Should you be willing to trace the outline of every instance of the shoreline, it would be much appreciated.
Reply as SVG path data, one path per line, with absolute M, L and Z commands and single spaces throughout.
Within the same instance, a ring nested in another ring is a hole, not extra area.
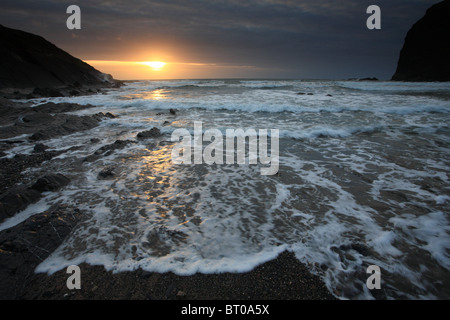
M 113 273 L 105 270 L 103 266 L 92 266 L 84 263 L 79 266 L 81 271 L 81 289 L 68 290 L 66 283 L 69 276 L 64 269 L 57 272 L 52 275 L 38 274 L 25 286 L 24 292 L 18 299 L 42 300 L 186 300 L 336 300 L 319 277 L 310 273 L 305 265 L 295 258 L 293 253 L 284 251 L 276 258 L 260 265 L 248 272 L 242 273 L 230 273 L 210 274 L 196 273 L 192 275 L 182 276 L 169 272 L 164 273 L 148 272 L 141 269 L 130 272 Z
M 131 272 L 111 273 L 100 266 L 80 265 L 82 290 L 69 290 L 66 285 L 68 275 L 64 269 L 52 275 L 34 273 L 35 267 L 56 249 L 82 218 L 82 213 L 76 208 L 54 205 L 51 209 L 36 214 L 10 228 L 0 231 L 0 299 L 49 300 L 71 299 L 76 300 L 95 299 L 110 300 L 114 299 L 135 300 L 262 300 L 336 300 L 319 277 L 312 274 L 305 265 L 295 258 L 293 253 L 285 251 L 276 258 L 260 265 L 246 273 L 196 274 L 189 276 L 178 276 L 171 272 L 165 273 L 148 272 L 141 269 Z M 50 103 L 31 109 L 29 105 L 17 103 L 3 97 L 0 102 L 2 130 L 0 155 L 2 164 L 1 174 L 3 179 L 0 201 L 0 208 L 3 219 L 13 216 L 38 200 L 41 192 L 58 190 L 71 182 L 52 171 L 30 184 L 30 178 L 22 174 L 27 168 L 41 165 L 64 151 L 47 151 L 44 144 L 46 139 L 59 137 L 95 127 L 102 120 L 114 117 L 111 113 L 104 113 L 85 116 L 68 115 L 67 112 L 90 107 L 73 104 L 54 104 Z M 16 155 L 12 158 L 5 158 L 5 152 L 24 139 L 29 139 L 36 142 L 35 151 L 32 155 Z M 116 144 L 101 147 L 110 150 L 121 146 Z M 32 134 L 27 138 L 16 139 L 23 134 Z M 58 222 L 57 229 L 52 225 L 54 221 Z M 17 122 L 19 118 L 27 120 Z

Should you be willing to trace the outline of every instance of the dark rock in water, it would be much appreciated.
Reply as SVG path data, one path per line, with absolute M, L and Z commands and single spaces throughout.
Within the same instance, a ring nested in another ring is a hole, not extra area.
M 97 85 L 112 86 L 115 82 L 110 75 L 105 74 L 97 70 L 83 61 L 72 56 L 41 37 L 30 33 L 5 27 L 0 25 L 0 88 L 55 88 L 63 86 L 71 86 L 75 83 L 86 85 Z M 43 96 L 44 90 L 39 95 Z
M 71 114 L 63 114 L 66 112 L 71 112 L 93 107 L 89 105 L 84 106 L 76 104 L 66 103 L 57 104 L 53 103 L 47 103 L 32 108 L 25 104 L 12 103 L 12 102 L 3 103 L 0 99 L 0 138 L 10 138 L 18 135 L 27 134 L 34 134 L 30 139 L 33 141 L 43 140 L 73 133 L 78 131 L 90 129 L 97 126 L 101 120 L 98 120 L 93 117 L 87 116 L 79 116 Z
M 33 152 L 36 153 L 40 153 L 45 152 L 45 150 L 49 148 L 49 147 L 41 143 L 37 143 L 34 147 Z
M 120 149 L 122 149 L 127 146 L 131 143 L 133 143 L 133 141 L 129 140 L 116 140 L 113 144 L 107 145 L 102 147 L 95 152 L 95 154 L 99 155 L 102 154 L 112 151 Z
M 169 111 L 172 115 L 176 115 L 176 110 L 174 109 L 170 109 Z
M 154 127 L 150 130 L 141 132 L 137 134 L 137 138 L 140 139 L 154 138 L 157 137 L 161 136 L 161 133 L 159 129 L 155 127 Z
M 78 209 L 68 206 L 59 205 L 39 214 L 34 215 L 23 222 L 13 227 L 0 232 L 0 299 L 15 299 L 20 298 L 22 287 L 35 276 L 34 269 L 52 253 L 64 240 L 76 224 L 81 218 L 81 213 Z
M 10 189 L 0 196 L 0 221 L 2 221 L 9 217 L 10 217 L 23 210 L 29 205 L 38 201 L 42 197 L 41 193 L 48 191 L 56 191 L 70 183 L 70 179 L 61 174 L 50 174 L 38 179 L 31 187 L 21 186 Z
M 363 78 L 357 79 L 360 81 L 379 81 L 379 79 L 375 77 L 365 77 L 367 78 Z
M 16 154 L 13 158 L 1 158 L 0 161 L 0 194 L 7 192 L 13 186 L 19 184 L 24 177 L 25 176 L 21 173 L 25 170 L 32 167 L 36 167 L 40 166 L 43 162 L 47 161 L 60 154 L 64 152 L 61 151 L 50 151 L 40 153 L 36 153 L 29 155 Z
M 35 113 L 31 114 L 28 114 L 22 117 L 21 122 L 25 124 L 18 123 L 18 125 L 27 126 L 34 126 L 39 125 L 43 123 L 47 124 L 51 122 L 56 119 L 50 114 L 48 113 Z
M 446 0 L 438 3 L 430 7 L 426 12 L 425 16 L 413 25 L 411 29 L 407 33 L 403 47 L 401 51 L 396 71 L 391 80 L 402 81 L 450 81 L 450 1 Z
M 363 244 L 359 243 L 352 243 L 350 244 L 342 245 L 338 248 L 341 250 L 346 251 L 352 249 L 350 250 L 354 250 L 364 256 L 366 256 L 370 255 L 371 251 L 370 248 Z
M 55 137 L 62 136 L 85 130 L 88 130 L 98 126 L 99 120 L 89 116 L 80 116 L 64 114 L 57 114 L 53 116 L 47 114 L 41 114 L 43 115 L 28 116 L 23 120 L 29 122 L 33 122 L 34 124 L 39 130 L 28 138 L 32 141 L 37 141 L 50 139 Z
M 36 112 L 45 113 L 63 113 L 72 112 L 92 108 L 95 106 L 88 104 L 86 105 L 82 105 L 74 103 L 57 103 L 49 102 L 37 106 L 32 109 Z
M 92 162 L 102 157 L 103 156 L 107 156 L 111 154 L 116 150 L 122 149 L 132 143 L 136 143 L 135 141 L 127 140 L 116 140 L 113 144 L 105 145 L 100 148 L 93 154 L 89 156 L 84 159 L 85 162 Z
M 109 112 L 106 113 L 100 112 L 94 115 L 93 114 L 93 118 L 99 121 L 103 120 L 104 119 L 113 119 L 117 118 L 117 116 Z
M 11 189 L 2 195 L 0 197 L 0 222 L 8 218 L 25 209 L 29 205 L 38 201 L 41 196 L 39 191 L 31 189 L 18 187 Z
M 31 188 L 38 191 L 39 192 L 56 191 L 69 184 L 70 183 L 70 179 L 61 174 L 49 174 L 40 178 L 36 181 Z
M 112 178 L 117 174 L 114 172 L 115 168 L 113 167 L 108 167 L 106 168 L 105 168 L 99 172 L 98 177 L 100 179 L 105 179 Z
M 159 144 L 159 146 L 164 146 L 174 144 L 174 142 L 170 141 L 160 141 Z
M 91 138 L 90 141 L 92 143 L 99 143 L 100 141 L 100 139 L 98 138 Z

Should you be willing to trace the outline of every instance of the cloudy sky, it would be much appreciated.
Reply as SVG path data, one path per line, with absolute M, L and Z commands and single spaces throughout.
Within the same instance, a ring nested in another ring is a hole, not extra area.
M 340 1 L 334 0 L 200 0 L 128 0 L 78 1 L 0 0 L 0 24 L 40 35 L 71 54 L 120 79 L 205 78 L 253 78 L 342 79 L 360 77 L 376 77 L 389 80 L 395 70 L 400 50 L 407 32 L 414 23 L 424 15 L 427 8 L 441 1 L 431 0 L 355 0 Z M 369 30 L 366 26 L 367 6 L 377 4 L 381 9 L 381 30 Z M 74 4 L 81 8 L 81 30 L 70 30 L 66 27 L 67 7 Z M 159 70 L 135 62 L 162 61 L 168 63 Z

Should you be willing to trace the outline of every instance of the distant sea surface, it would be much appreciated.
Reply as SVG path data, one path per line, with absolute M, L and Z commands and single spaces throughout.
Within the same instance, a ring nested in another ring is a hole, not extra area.
M 366 81 L 234 80 L 129 81 L 124 87 L 94 96 L 32 100 L 36 105 L 47 101 L 92 104 L 96 107 L 75 113 L 111 112 L 120 117 L 103 121 L 98 128 L 45 142 L 50 148 L 61 149 L 76 145 L 80 148 L 61 155 L 46 168 L 29 169 L 31 174 L 44 170 L 53 170 L 71 177 L 73 182 L 61 192 L 50 194 L 18 215 L 0 225 L 2 230 L 55 203 L 74 204 L 85 213 L 83 220 L 60 248 L 38 267 L 37 271 L 50 273 L 81 262 L 103 265 L 109 270 L 122 271 L 138 269 L 181 274 L 229 272 L 245 272 L 287 250 L 291 251 L 315 273 L 323 278 L 332 293 L 341 298 L 370 299 L 374 297 L 401 299 L 450 299 L 450 83 L 418 83 Z M 170 134 L 179 127 L 193 132 L 193 121 L 202 121 L 203 131 L 213 128 L 225 133 L 227 129 L 279 129 L 279 172 L 272 176 L 261 176 L 259 164 L 243 165 L 172 164 Z M 90 162 L 81 161 L 102 146 L 117 140 L 133 140 L 127 147 Z M 378 265 L 381 270 L 381 290 L 369 290 L 366 285 L 368 265 Z M 136 133 L 159 127 L 164 135 L 157 139 L 135 140 Z M 28 143 L 9 150 L 10 154 L 32 152 L 34 144 Z M 115 177 L 99 180 L 98 173 L 105 168 L 113 168 Z

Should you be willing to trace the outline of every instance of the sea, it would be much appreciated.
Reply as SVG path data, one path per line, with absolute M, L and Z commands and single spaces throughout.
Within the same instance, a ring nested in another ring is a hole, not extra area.
M 417 83 L 382 81 L 208 79 L 194 80 L 128 81 L 124 86 L 94 95 L 26 100 L 35 106 L 46 102 L 92 104 L 93 108 L 72 112 L 78 115 L 112 112 L 117 118 L 103 120 L 99 127 L 43 142 L 53 150 L 73 148 L 40 167 L 27 169 L 31 176 L 50 171 L 62 173 L 73 181 L 61 191 L 46 194 L 44 198 L 0 225 L 2 231 L 56 204 L 69 204 L 82 210 L 83 218 L 59 248 L 37 267 L 36 272 L 52 273 L 82 262 L 102 266 L 114 272 L 134 271 L 140 268 L 152 272 L 173 272 L 180 275 L 200 273 L 246 272 L 288 250 L 323 280 L 332 294 L 341 299 L 450 299 L 450 83 Z M 261 175 L 261 162 L 240 164 L 176 163 L 172 162 L 172 151 L 181 141 L 172 141 L 172 133 L 179 128 L 194 134 L 194 122 L 202 122 L 202 132 L 216 128 L 225 136 L 227 129 L 278 130 L 279 165 L 276 174 Z M 93 161 L 82 161 L 102 147 L 118 140 L 131 140 L 125 147 L 106 154 Z M 369 289 L 369 265 L 380 268 L 380 289 Z M 8 155 L 33 153 L 34 142 L 15 146 Z M 136 140 L 136 134 L 158 127 L 162 136 Z M 108 178 L 98 177 L 106 167 L 113 174 Z

